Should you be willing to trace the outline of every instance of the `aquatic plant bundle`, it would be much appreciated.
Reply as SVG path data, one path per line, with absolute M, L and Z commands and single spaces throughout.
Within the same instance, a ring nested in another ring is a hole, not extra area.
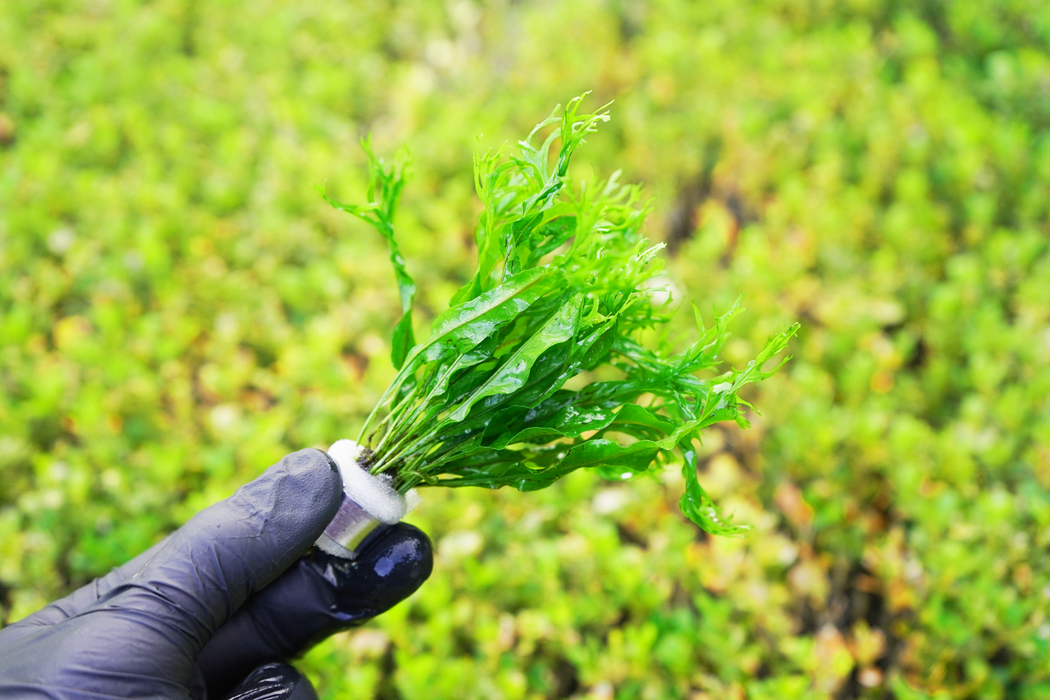
M 702 488 L 697 477 L 696 442 L 703 430 L 723 420 L 747 425 L 738 391 L 746 384 L 768 377 L 776 369 L 763 366 L 785 348 L 797 325 L 771 337 L 759 354 L 742 369 L 718 372 L 719 354 L 728 337 L 727 323 L 740 309 L 736 306 L 706 326 L 693 305 L 699 338 L 675 352 L 664 339 L 647 348 L 642 339 L 662 336 L 672 312 L 666 294 L 652 279 L 660 270 L 660 244 L 650 244 L 641 231 L 648 209 L 637 186 L 619 185 L 617 175 L 576 185 L 566 177 L 571 157 L 587 136 L 609 118 L 606 108 L 583 115 L 578 97 L 543 120 L 509 157 L 503 150 L 474 154 L 475 187 L 484 207 L 476 229 L 477 264 L 472 278 L 450 300 L 448 309 L 434 319 L 429 336 L 421 343 L 414 339 L 412 310 L 415 287 L 394 237 L 394 215 L 404 184 L 403 162 L 389 163 L 374 156 L 367 142 L 370 179 L 366 205 L 329 203 L 373 225 L 388 241 L 404 315 L 392 331 L 392 361 L 398 371 L 361 430 L 359 466 L 386 479 L 400 495 L 422 486 L 542 489 L 577 469 L 594 469 L 609 478 L 630 478 L 661 462 L 681 461 L 686 486 L 679 507 L 690 520 L 711 534 L 740 535 L 747 527 L 728 522 Z

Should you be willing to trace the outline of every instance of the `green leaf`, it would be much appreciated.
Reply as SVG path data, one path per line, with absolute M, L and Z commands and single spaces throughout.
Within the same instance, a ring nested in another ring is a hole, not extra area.
M 505 281 L 497 287 L 472 300 L 451 308 L 435 319 L 432 332 L 426 342 L 414 349 L 411 354 L 411 360 L 417 357 L 426 362 L 434 362 L 454 354 L 467 352 L 509 323 L 556 284 L 547 268 L 535 268 L 521 273 Z
M 549 320 L 540 330 L 521 345 L 508 358 L 471 396 L 452 412 L 450 418 L 455 421 L 463 420 L 475 403 L 487 397 L 502 394 L 509 394 L 523 387 L 534 364 L 541 354 L 554 345 L 567 341 L 575 335 L 583 296 L 577 294 L 566 302 L 554 317 Z
M 645 470 L 651 465 L 663 448 L 659 444 L 649 441 L 640 441 L 624 447 L 613 441 L 595 438 L 567 450 L 562 446 L 533 453 L 534 460 L 530 463 L 523 461 L 513 462 L 507 461 L 513 450 L 502 450 L 502 460 L 447 465 L 445 472 L 456 476 L 441 481 L 441 485 L 457 487 L 483 485 L 493 488 L 511 486 L 522 491 L 531 491 L 545 488 L 567 474 L 582 468 L 589 468 L 615 466 L 636 472 Z M 542 460 L 550 463 L 546 465 L 541 464 Z M 517 453 L 520 461 L 523 454 Z
M 594 438 L 572 448 L 564 458 L 558 462 L 555 468 L 577 470 L 575 469 L 603 466 L 621 466 L 637 471 L 645 470 L 650 466 L 660 452 L 669 449 L 672 445 L 646 440 L 641 440 L 625 446 L 613 441 L 601 438 Z
M 341 203 L 329 198 L 322 189 L 322 195 L 333 207 L 345 211 L 370 224 L 386 239 L 390 250 L 390 258 L 399 290 L 403 316 L 395 327 L 392 337 L 391 360 L 396 369 L 401 368 L 409 351 L 415 344 L 412 322 L 412 309 L 416 288 L 414 281 L 408 272 L 394 234 L 394 219 L 405 181 L 404 173 L 407 162 L 407 155 L 390 165 L 374 156 L 369 138 L 360 142 L 368 160 L 369 180 L 367 195 L 369 203 L 365 205 L 356 205 Z
M 676 430 L 675 424 L 657 415 L 641 406 L 632 403 L 624 405 L 616 415 L 613 425 L 617 427 L 622 427 L 626 425 L 637 425 L 647 427 L 668 436 Z
M 731 519 L 723 515 L 701 486 L 697 474 L 697 465 L 696 452 L 690 436 L 680 442 L 679 446 L 684 458 L 682 472 L 686 482 L 686 489 L 679 501 L 681 511 L 693 522 L 709 533 L 733 537 L 745 536 L 750 530 L 749 526 L 732 524 Z
M 563 438 L 575 438 L 585 432 L 603 430 L 613 422 L 617 415 L 610 409 L 600 406 L 581 407 L 570 403 L 545 420 L 546 425 L 532 425 L 516 432 L 510 431 L 505 432 L 491 444 L 492 448 L 500 448 L 519 443 L 545 444 Z
M 415 342 L 410 309 L 409 312 L 404 314 L 400 320 L 396 325 L 392 334 L 391 353 L 391 359 L 392 363 L 397 370 L 403 366 L 411 347 L 415 346 Z

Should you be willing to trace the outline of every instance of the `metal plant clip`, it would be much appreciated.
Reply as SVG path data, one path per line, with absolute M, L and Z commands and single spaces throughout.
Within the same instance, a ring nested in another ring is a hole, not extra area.
M 403 496 L 394 491 L 391 477 L 384 475 L 372 475 L 358 465 L 365 448 L 351 440 L 339 440 L 329 448 L 328 455 L 335 462 L 343 481 L 342 500 L 335 516 L 315 543 L 323 551 L 337 557 L 353 560 L 376 539 L 398 522 L 417 505 L 420 499 L 414 490 Z

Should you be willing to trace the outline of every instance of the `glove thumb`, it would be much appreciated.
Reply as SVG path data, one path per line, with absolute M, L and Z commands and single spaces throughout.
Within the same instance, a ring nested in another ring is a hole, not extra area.
M 138 572 L 107 593 L 82 614 L 90 616 L 100 612 L 98 633 L 115 635 L 125 642 L 129 634 L 147 648 L 160 649 L 175 647 L 191 669 L 194 660 L 210 638 L 252 594 L 264 588 L 307 551 L 334 516 L 340 502 L 342 483 L 326 454 L 317 450 L 304 450 L 289 455 L 227 499 L 202 511 L 185 524 Z M 107 648 L 106 639 L 96 639 L 100 648 Z

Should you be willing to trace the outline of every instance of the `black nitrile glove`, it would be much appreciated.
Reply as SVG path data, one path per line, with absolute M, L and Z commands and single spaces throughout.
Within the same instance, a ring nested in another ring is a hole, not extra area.
M 333 517 L 341 500 L 341 480 L 324 452 L 305 450 L 289 455 L 226 500 L 205 509 L 169 537 L 116 570 L 0 632 L 0 698 L 168 698 L 274 700 L 317 698 L 309 681 L 285 663 L 325 637 L 385 611 L 415 591 L 432 571 L 432 551 L 427 536 L 410 525 L 398 524 L 352 562 L 309 549 Z

